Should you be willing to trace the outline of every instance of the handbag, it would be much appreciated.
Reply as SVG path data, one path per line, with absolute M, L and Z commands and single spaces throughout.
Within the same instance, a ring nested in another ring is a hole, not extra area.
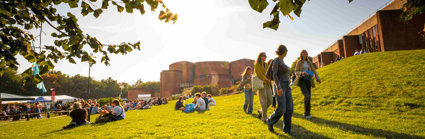
M 264 87 L 263 81 L 259 78 L 256 76 L 254 76 L 252 80 L 252 89 L 255 90 L 263 89 Z
M 95 123 L 102 123 L 109 122 L 109 120 L 110 122 L 109 117 L 106 117 L 100 116 L 96 118 Z

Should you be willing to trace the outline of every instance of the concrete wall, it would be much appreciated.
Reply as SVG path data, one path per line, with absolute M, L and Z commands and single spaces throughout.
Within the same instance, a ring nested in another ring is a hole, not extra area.
M 193 86 L 194 80 L 194 63 L 185 61 L 180 61 L 182 62 L 177 62 L 170 65 L 169 66 L 169 70 L 175 70 L 182 71 L 182 82 L 181 86 L 184 87 L 189 87 Z
M 255 60 L 254 62 L 254 60 L 246 59 L 239 59 L 241 60 L 237 60 L 230 63 L 230 70 L 232 78 L 234 81 L 238 81 L 241 80 L 241 75 L 243 71 L 244 71 L 247 66 L 249 66 L 253 68 Z
M 182 73 L 181 71 L 171 70 L 165 70 L 161 72 L 160 81 L 160 97 L 170 97 L 171 95 L 180 93 L 180 85 L 182 82 Z
M 379 25 L 378 23 L 380 34 L 381 34 L 380 38 L 380 42 L 382 51 L 410 50 L 415 49 L 425 49 L 425 42 L 422 37 L 418 33 L 424 30 L 425 14 L 417 15 L 413 19 L 406 23 L 400 20 L 400 16 L 401 10 L 384 10 L 382 11 L 376 12 L 379 20 Z

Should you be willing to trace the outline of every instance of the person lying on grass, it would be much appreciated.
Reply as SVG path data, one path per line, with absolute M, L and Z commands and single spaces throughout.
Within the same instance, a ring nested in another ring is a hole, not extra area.
M 178 101 L 176 102 L 175 106 L 175 110 L 184 110 L 185 108 L 184 103 L 183 105 L 184 101 L 184 100 L 182 96 L 180 96 Z
M 201 98 L 201 94 L 200 93 L 196 93 L 195 96 L 196 104 L 194 108 L 196 109 L 194 110 L 202 111 L 206 110 L 206 105 L 204 99 Z
M 70 115 L 72 119 L 71 123 L 68 125 L 63 127 L 63 129 L 66 129 L 76 127 L 82 125 L 87 125 L 91 123 L 87 121 L 87 116 L 88 114 L 86 109 L 82 109 L 81 105 L 82 104 L 78 102 L 74 102 L 72 110 L 73 109 L 70 114 Z

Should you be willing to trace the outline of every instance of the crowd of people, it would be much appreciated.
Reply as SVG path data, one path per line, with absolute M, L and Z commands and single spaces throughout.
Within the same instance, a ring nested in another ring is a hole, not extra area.
M 86 101 L 83 99 L 74 100 L 74 102 L 63 103 L 60 101 L 53 103 L 48 104 L 49 107 L 43 107 L 43 104 L 39 102 L 36 102 L 32 104 L 27 103 L 23 104 L 12 104 L 4 105 L 0 109 L 0 116 L 2 116 L 1 120 L 5 120 L 9 119 L 10 115 L 15 115 L 17 116 L 12 118 L 20 119 L 23 116 L 28 116 L 29 113 L 32 118 L 43 118 L 41 114 L 42 111 L 54 111 L 58 112 L 69 113 L 72 120 L 69 124 L 63 127 L 65 129 L 72 128 L 78 126 L 90 124 L 90 115 L 97 114 L 101 115 L 96 119 L 96 123 L 100 118 L 99 122 L 103 122 L 120 120 L 125 118 L 125 112 L 129 110 L 148 109 L 155 105 L 159 105 L 168 104 L 168 100 L 165 98 L 152 98 L 148 100 L 144 100 L 121 102 L 116 99 L 109 103 L 100 106 L 96 99 L 89 99 Z
M 288 52 L 287 48 L 283 45 L 279 45 L 276 51 L 277 57 L 266 62 L 267 58 L 266 53 L 262 52 L 259 54 L 254 64 L 254 69 L 248 66 L 242 74 L 241 85 L 244 89 L 245 100 L 243 106 L 243 110 L 248 114 L 252 114 L 253 110 L 253 104 L 254 94 L 258 94 L 261 106 L 261 109 L 258 110 L 259 119 L 268 125 L 268 129 L 273 132 L 273 125 L 277 123 L 282 116 L 284 117 L 283 132 L 290 134 L 291 132 L 291 125 L 292 121 L 291 118 L 294 110 L 292 94 L 290 85 L 298 85 L 304 97 L 304 115 L 307 120 L 312 118 L 310 111 L 311 109 L 311 88 L 315 86 L 313 78 L 314 77 L 318 83 L 321 83 L 320 79 L 310 58 L 309 58 L 306 50 L 301 50 L 300 57 L 295 66 L 295 70 L 290 76 L 290 68 L 285 64 L 284 59 Z M 267 115 L 267 110 L 271 105 L 274 111 L 268 118 Z
M 358 55 L 372 52 L 368 50 L 367 50 L 363 48 L 361 49 L 356 49 L 354 55 Z
M 207 94 L 205 91 L 201 93 L 195 93 L 193 102 L 192 100 L 192 103 L 184 105 L 185 104 L 185 100 L 189 98 L 187 97 L 182 97 L 184 96 L 179 97 L 179 98 L 175 105 L 175 110 L 181 110 L 185 112 L 192 112 L 196 110 L 197 111 L 203 111 L 211 109 L 209 108 L 216 105 L 215 100 L 213 99 L 211 94 Z
M 146 109 L 150 109 L 151 107 L 152 106 L 157 105 L 168 104 L 168 99 L 164 98 L 159 98 L 155 97 L 148 100 L 142 100 L 128 101 L 128 102 L 124 104 L 124 107 L 125 111 L 130 110 Z
M 39 102 L 37 102 L 33 104 L 25 103 L 27 104 L 11 104 L 5 105 L 1 108 L 0 109 L 0 116 L 5 116 L 1 119 L 3 120 L 7 120 L 11 117 L 7 117 L 9 114 L 9 116 L 13 115 L 13 120 L 18 120 L 24 116 L 26 117 L 29 113 L 30 118 L 42 118 L 41 112 L 43 108 L 43 104 Z

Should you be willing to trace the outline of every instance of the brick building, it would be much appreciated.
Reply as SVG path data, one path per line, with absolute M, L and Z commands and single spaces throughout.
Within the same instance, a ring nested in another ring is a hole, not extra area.
M 174 63 L 169 66 L 169 70 L 165 70 L 161 72 L 160 87 L 160 92 L 159 97 L 168 97 L 174 94 L 180 93 L 186 88 L 190 88 L 196 85 L 209 85 L 213 84 L 218 86 L 218 88 L 224 88 L 231 87 L 236 81 L 240 80 L 241 74 L 247 65 L 253 67 L 254 60 L 246 59 L 241 59 L 232 62 L 220 61 L 211 61 L 191 63 L 192 62 L 183 61 Z
M 313 62 L 316 66 L 321 67 L 325 66 L 333 62 L 338 57 L 348 57 L 353 56 L 356 50 L 364 49 L 370 52 L 378 52 L 402 50 L 425 49 L 425 42 L 419 32 L 424 31 L 425 14 L 416 15 L 414 18 L 407 22 L 401 21 L 400 16 L 402 5 L 407 2 L 404 0 L 395 0 L 377 12 L 376 13 L 346 35 L 341 38 L 328 48 L 315 57 L 313 58 Z

